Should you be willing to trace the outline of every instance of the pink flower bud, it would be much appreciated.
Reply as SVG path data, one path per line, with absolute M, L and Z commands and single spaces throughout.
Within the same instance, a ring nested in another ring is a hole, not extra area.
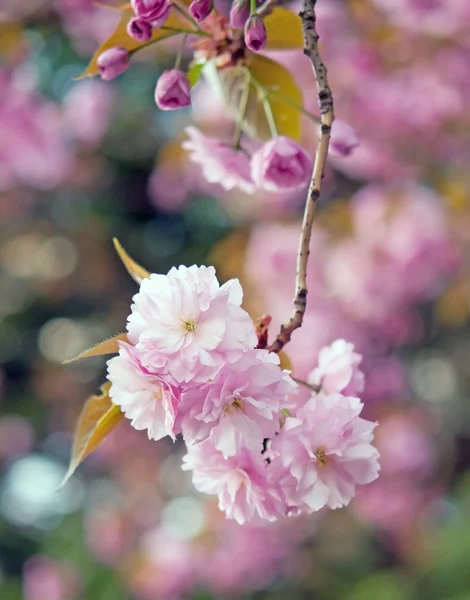
M 250 8 L 248 0 L 235 0 L 230 11 L 230 24 L 233 28 L 238 29 L 243 29 L 250 15 Z
M 256 52 L 262 49 L 266 44 L 267 35 L 265 26 L 263 21 L 259 16 L 250 16 L 245 25 L 245 42 L 247 47 L 251 50 Z
M 142 18 L 137 17 L 132 19 L 128 22 L 127 29 L 128 35 L 137 41 L 143 43 L 147 42 L 151 39 L 152 35 L 152 24 L 148 21 Z
M 158 107 L 163 110 L 173 110 L 185 107 L 191 105 L 190 90 L 190 84 L 188 79 L 184 73 L 177 69 L 172 69 L 164 72 L 157 81 L 155 92 L 155 100 Z
M 350 155 L 359 144 L 359 139 L 354 129 L 343 121 L 336 119 L 333 123 L 331 131 L 330 150 L 331 154 L 333 155 L 345 157 Z
M 333 123 L 331 129 L 330 152 L 335 156 L 349 156 L 355 148 L 359 147 L 359 139 L 356 133 L 352 127 L 340 119 L 336 119 Z
M 113 47 L 100 54 L 97 60 L 97 65 L 99 69 L 101 78 L 106 81 L 113 79 L 125 71 L 129 65 L 129 53 L 126 49 L 119 47 Z
M 214 7 L 214 3 L 213 0 L 193 0 L 189 7 L 189 12 L 196 21 L 200 22 L 206 19 L 212 11 Z
M 312 160 L 303 148 L 293 140 L 285 136 L 278 136 L 264 144 L 258 151 L 253 154 L 251 161 L 251 174 L 256 186 L 269 191 L 278 192 L 300 189 L 307 185 L 312 171 Z
M 131 0 L 131 4 L 134 11 L 137 16 L 153 23 L 154 27 L 161 26 L 161 20 L 164 15 L 168 15 L 170 7 L 170 3 L 169 0 Z M 159 25 L 155 25 L 154 21 L 159 23 Z

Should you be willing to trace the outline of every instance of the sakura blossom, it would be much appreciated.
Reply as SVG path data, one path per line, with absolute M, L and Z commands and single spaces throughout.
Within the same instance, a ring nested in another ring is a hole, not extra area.
M 331 394 L 340 392 L 346 395 L 354 395 L 363 391 L 364 385 L 364 374 L 358 367 L 362 360 L 362 356 L 354 351 L 354 344 L 341 340 L 336 340 L 329 346 L 324 348 L 319 352 L 318 367 L 312 371 L 308 379 L 311 384 L 317 387 L 326 394 Z
M 239 281 L 231 280 L 220 286 L 213 267 L 198 267 L 194 265 L 189 267 L 172 268 L 167 275 L 152 274 L 150 278 L 143 280 L 139 292 L 134 296 L 127 327 L 129 340 L 135 347 L 140 362 L 147 370 L 168 376 L 177 383 L 205 382 L 214 377 L 226 362 L 232 363 L 239 360 L 244 351 L 254 347 L 257 341 L 252 320 L 241 307 L 243 292 Z
M 182 145 L 185 150 L 189 151 L 189 156 L 192 161 L 201 165 L 204 177 L 208 182 L 220 184 L 226 190 L 238 188 L 249 194 L 254 192 L 255 186 L 250 174 L 250 160 L 246 152 L 242 149 L 236 149 L 218 139 L 205 136 L 196 127 L 187 127 L 186 132 L 189 137 Z
M 268 479 L 269 465 L 263 458 L 260 452 L 254 453 L 249 451 L 245 448 L 232 457 L 225 459 L 222 454 L 215 449 L 210 442 L 206 442 L 188 447 L 188 451 L 183 460 L 183 470 L 191 470 L 194 485 L 198 491 L 208 494 L 217 495 L 219 507 L 227 516 L 240 524 L 261 519 L 271 521 L 275 520 L 284 514 L 285 505 L 280 487 L 270 483 Z
M 284 486 L 289 505 L 296 506 L 299 510 L 309 512 L 317 511 L 326 506 L 333 509 L 348 505 L 355 494 L 357 485 L 368 484 L 378 478 L 379 466 L 379 453 L 372 444 L 375 424 L 360 417 L 363 405 L 359 399 L 338 394 L 326 395 L 320 394 L 313 397 L 301 408 L 297 411 L 295 417 L 288 417 L 278 436 L 272 442 L 272 452 L 288 470 L 295 481 L 295 485 L 290 481 Z
M 312 160 L 305 150 L 297 143 L 285 136 L 278 136 L 265 143 L 262 147 L 253 154 L 251 161 L 251 175 L 256 184 L 261 188 L 275 192 L 300 189 L 306 186 L 311 175 L 312 167 Z
M 236 454 L 238 450 L 244 446 L 253 452 L 261 452 L 263 439 L 273 437 L 279 429 L 279 412 L 294 405 L 289 396 L 297 393 L 297 385 L 291 378 L 288 371 L 280 369 L 278 356 L 265 350 L 247 350 L 237 362 L 224 366 L 215 379 L 185 393 L 183 405 L 184 417 L 182 423 L 183 434 L 186 441 L 191 444 L 209 439 L 216 450 L 220 451 L 225 459 Z
M 178 69 L 174 69 L 163 72 L 157 82 L 155 93 L 155 100 L 158 107 L 162 110 L 173 110 L 186 107 L 191 104 L 190 91 L 190 84 L 188 79 L 184 73 Z
M 176 417 L 178 413 L 179 395 L 178 388 L 169 384 L 167 380 L 157 374 L 150 373 L 139 363 L 135 349 L 127 343 L 121 343 L 119 355 L 108 361 L 108 378 L 111 383 L 110 396 L 115 404 L 120 407 L 135 429 L 147 431 L 149 439 L 158 440 L 168 435 L 174 439 L 178 431 L 175 426 Z

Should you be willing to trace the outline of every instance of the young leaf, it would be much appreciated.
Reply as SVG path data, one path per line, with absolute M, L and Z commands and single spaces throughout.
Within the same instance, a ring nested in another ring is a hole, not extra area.
M 68 470 L 61 485 L 61 488 L 71 476 L 82 461 L 92 452 L 99 447 L 105 438 L 123 419 L 124 415 L 121 411 L 120 407 L 113 404 L 109 396 L 109 391 L 111 386 L 111 382 L 107 382 L 101 386 L 99 394 L 90 397 L 86 403 L 79 418 L 74 438 L 71 458 Z
M 119 352 L 119 341 L 129 342 L 128 341 L 126 332 L 116 335 L 97 344 L 91 348 L 70 359 L 64 360 L 62 364 L 68 364 L 84 358 L 117 353 Z
M 191 88 L 197 83 L 201 75 L 202 71 L 204 67 L 204 63 L 194 63 L 190 68 L 187 75 Z
M 303 48 L 303 41 L 302 26 L 300 17 L 292 11 L 285 8 L 276 7 L 271 13 L 264 18 L 264 22 L 267 32 L 267 41 L 266 48 L 274 50 L 283 49 L 298 49 Z
M 122 7 L 122 16 L 114 32 L 98 49 L 94 54 L 86 70 L 75 79 L 81 79 L 85 77 L 97 75 L 99 71 L 97 64 L 97 60 L 100 54 L 112 47 L 116 46 L 127 49 L 130 52 L 137 50 L 142 47 L 148 45 L 152 42 L 167 37 L 170 32 L 164 27 L 179 28 L 187 28 L 190 24 L 181 18 L 173 9 L 170 15 L 163 28 L 154 29 L 151 40 L 145 43 L 139 42 L 128 35 L 126 28 L 129 20 L 135 15 L 132 9 L 128 4 Z
M 302 106 L 303 102 L 301 93 L 291 73 L 280 64 L 256 53 L 252 58 L 247 68 L 260 85 L 256 86 L 252 80 L 250 84 L 250 92 L 243 129 L 250 137 L 266 140 L 272 137 L 272 131 L 266 115 L 266 107 L 263 103 L 261 94 L 263 90 L 274 90 L 287 97 L 295 104 Z M 238 120 L 243 93 L 248 80 L 247 73 L 241 68 L 218 70 L 215 65 L 214 61 L 208 61 L 204 66 L 203 74 L 206 81 L 212 86 L 214 93 L 222 97 L 233 119 Z M 265 100 L 269 105 L 278 133 L 299 141 L 301 133 L 301 117 L 299 109 L 277 96 L 268 94 Z
M 258 54 L 253 57 L 247 68 L 256 80 L 266 90 L 274 90 L 287 97 L 294 103 L 303 106 L 302 95 L 290 71 L 278 63 Z M 299 141 L 301 134 L 301 115 L 298 109 L 284 101 L 278 96 L 268 94 L 267 98 L 272 112 L 278 133 Z M 261 139 L 269 139 L 271 135 L 263 104 L 259 95 L 259 90 L 253 85 L 247 113 L 247 125 L 255 128 L 258 135 Z
M 113 242 L 116 250 L 126 269 L 131 277 L 140 285 L 142 280 L 150 277 L 150 273 L 143 268 L 139 265 L 128 255 L 119 242 L 116 238 L 113 238 Z

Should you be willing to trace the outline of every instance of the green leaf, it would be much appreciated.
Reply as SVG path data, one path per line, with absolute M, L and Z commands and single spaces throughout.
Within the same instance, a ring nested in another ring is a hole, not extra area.
M 191 66 L 188 72 L 187 76 L 190 83 L 191 89 L 197 83 L 201 75 L 203 69 L 205 65 L 205 63 L 196 63 Z
M 281 49 L 299 49 L 303 48 L 303 37 L 301 20 L 299 16 L 290 10 L 284 8 L 276 7 L 272 12 L 263 19 L 267 32 L 267 41 L 266 48 L 274 50 Z

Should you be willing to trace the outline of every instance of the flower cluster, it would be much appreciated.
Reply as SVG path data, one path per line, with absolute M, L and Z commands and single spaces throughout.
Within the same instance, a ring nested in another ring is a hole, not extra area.
M 355 493 L 356 485 L 370 482 L 378 476 L 378 453 L 371 444 L 374 424 L 359 417 L 363 405 L 354 394 L 362 390 L 363 378 L 358 368 L 361 359 L 352 346 L 341 339 L 321 352 L 318 367 L 311 373 L 313 396 L 303 405 L 296 401 L 297 385 L 288 371 L 281 368 L 279 356 L 257 346 L 258 338 L 251 318 L 241 307 L 242 289 L 237 279 L 220 286 L 213 267 L 182 267 L 170 269 L 166 276 L 154 274 L 142 281 L 140 291 L 135 295 L 128 321 L 128 342 L 121 342 L 119 355 L 108 362 L 111 397 L 137 430 L 146 430 L 150 439 L 158 440 L 168 435 L 173 439 L 181 433 L 187 447 L 183 469 L 192 471 L 194 484 L 199 491 L 218 496 L 219 505 L 226 515 L 240 523 L 255 519 L 274 520 L 283 515 L 315 511 L 325 506 L 336 508 L 348 504 Z

